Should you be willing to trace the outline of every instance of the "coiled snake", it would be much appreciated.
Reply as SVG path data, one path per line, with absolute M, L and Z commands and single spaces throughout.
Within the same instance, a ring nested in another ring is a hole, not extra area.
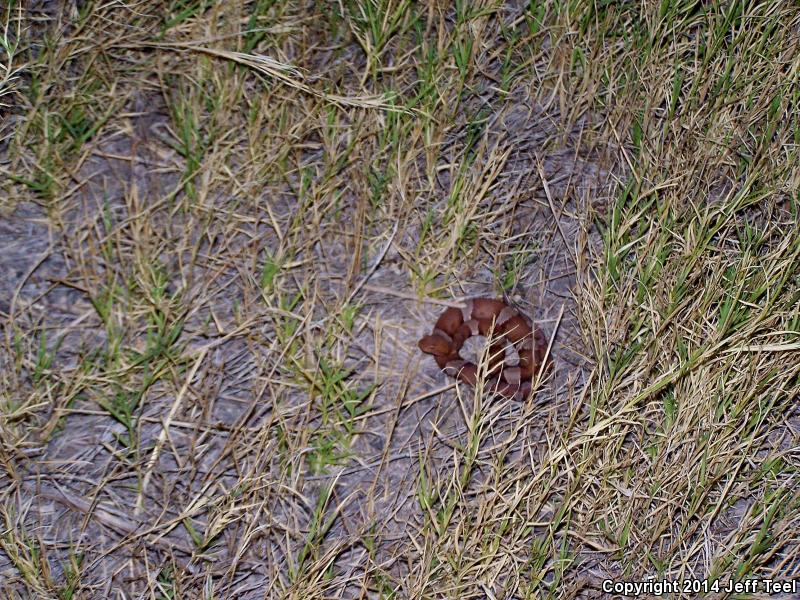
M 473 335 L 492 336 L 488 354 L 488 373 L 486 381 L 487 388 L 506 397 L 524 398 L 531 391 L 531 381 L 547 358 L 547 340 L 540 329 L 532 327 L 528 320 L 516 309 L 499 300 L 484 298 L 474 298 L 467 301 L 462 308 L 450 307 L 436 321 L 432 334 L 424 336 L 418 343 L 420 349 L 425 353 L 433 355 L 437 365 L 449 375 L 474 386 L 478 379 L 478 366 L 474 363 L 463 359 L 460 352 L 465 341 Z M 517 366 L 505 365 L 506 349 L 509 342 L 516 348 L 519 359 Z M 548 359 L 545 369 L 551 365 Z

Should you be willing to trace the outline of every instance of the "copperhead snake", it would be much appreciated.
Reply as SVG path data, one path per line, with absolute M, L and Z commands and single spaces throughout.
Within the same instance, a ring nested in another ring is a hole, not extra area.
M 531 381 L 544 362 L 547 369 L 551 364 L 547 357 L 547 340 L 540 329 L 532 327 L 528 320 L 515 308 L 500 300 L 485 298 L 474 298 L 466 301 L 465 306 L 448 308 L 437 320 L 432 333 L 423 337 L 417 344 L 422 351 L 433 356 L 438 366 L 446 373 L 472 386 L 476 385 L 478 378 L 478 366 L 474 363 L 463 359 L 460 352 L 465 341 L 473 335 L 492 336 L 488 354 L 487 388 L 506 397 L 524 398 L 531 390 Z M 514 345 L 519 358 L 517 366 L 505 365 L 506 349 L 509 343 Z

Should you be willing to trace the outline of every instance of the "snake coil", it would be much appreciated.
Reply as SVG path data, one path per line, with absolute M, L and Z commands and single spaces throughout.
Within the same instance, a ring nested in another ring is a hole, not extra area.
M 450 307 L 437 320 L 431 335 L 424 336 L 418 344 L 422 352 L 433 355 L 438 366 L 448 374 L 470 385 L 475 385 L 478 378 L 478 367 L 475 363 L 464 360 L 459 353 L 466 339 L 476 335 L 487 336 L 492 334 L 488 355 L 488 371 L 487 388 L 506 397 L 524 398 L 530 391 L 532 378 L 547 359 L 547 340 L 540 329 L 532 327 L 528 320 L 516 309 L 499 300 L 484 298 L 474 298 L 467 301 L 463 308 Z M 517 349 L 519 360 L 516 366 L 505 365 L 505 351 L 509 342 Z M 550 367 L 549 361 L 544 367 Z

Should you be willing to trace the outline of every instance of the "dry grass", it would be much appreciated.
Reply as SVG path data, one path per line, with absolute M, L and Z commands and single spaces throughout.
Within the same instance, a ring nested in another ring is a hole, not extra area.
M 607 598 L 602 582 L 796 580 L 800 577 L 800 359 L 800 10 L 790 2 L 421 2 L 378 0 L 307 2 L 175 0 L 101 3 L 4 3 L 0 57 L 0 275 L 0 586 L 3 598 Z M 526 310 L 550 336 L 555 368 L 522 403 L 453 385 L 415 346 L 445 304 L 478 294 L 506 296 Z

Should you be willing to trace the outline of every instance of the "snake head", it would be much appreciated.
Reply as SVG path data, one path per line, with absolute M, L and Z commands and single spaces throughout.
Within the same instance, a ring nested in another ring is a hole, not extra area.
M 449 342 L 442 337 L 437 335 L 426 335 L 418 343 L 419 348 L 425 353 L 434 355 L 435 356 L 445 356 L 450 354 L 451 350 L 451 346 Z

